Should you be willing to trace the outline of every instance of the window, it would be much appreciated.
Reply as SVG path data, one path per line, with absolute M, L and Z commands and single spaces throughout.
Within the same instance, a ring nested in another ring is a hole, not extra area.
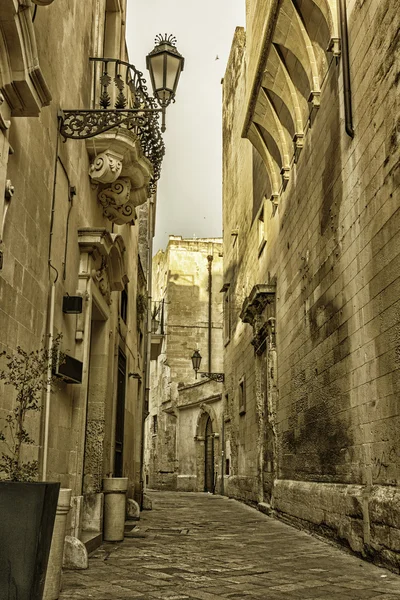
M 241 377 L 243 378 L 239 381 L 239 415 L 244 415 L 246 412 L 246 396 L 245 381 L 245 377 Z
M 120 315 L 122 320 L 126 323 L 127 323 L 127 318 L 128 298 L 127 290 L 126 285 L 123 291 L 122 289 L 121 296 Z
M 156 435 L 158 431 L 158 419 L 157 415 L 153 415 L 153 419 L 152 428 L 153 435 Z
M 224 344 L 227 345 L 230 340 L 231 332 L 231 312 L 229 284 L 224 284 L 222 290 L 220 290 L 224 292 L 223 315 L 224 329 Z
M 230 460 L 228 457 L 225 462 L 225 475 L 230 475 Z
M 265 233 L 264 211 L 264 208 L 262 208 L 259 213 L 257 222 L 258 228 L 258 256 L 261 256 L 263 250 L 266 244 Z

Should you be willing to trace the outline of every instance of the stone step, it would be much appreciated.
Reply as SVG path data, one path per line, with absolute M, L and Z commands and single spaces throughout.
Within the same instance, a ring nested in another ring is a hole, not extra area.
M 102 536 L 102 532 L 98 531 L 97 532 L 87 531 L 82 531 L 81 540 L 84 544 L 89 555 L 93 552 L 101 545 L 103 540 Z

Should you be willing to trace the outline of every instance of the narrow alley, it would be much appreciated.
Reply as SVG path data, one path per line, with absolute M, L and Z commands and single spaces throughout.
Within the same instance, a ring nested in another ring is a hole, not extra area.
M 279 599 L 325 600 L 329 599 L 352 600 L 361 599 L 400 600 L 400 577 L 357 558 L 340 549 L 300 531 L 227 497 L 201 493 L 152 492 L 153 511 L 143 511 L 140 521 L 134 522 L 123 543 L 104 544 L 90 558 L 88 571 L 65 571 L 60 599 L 73 600 L 94 598 L 98 600 L 115 600 L 124 599 L 213 600 L 220 598 L 281 600 Z

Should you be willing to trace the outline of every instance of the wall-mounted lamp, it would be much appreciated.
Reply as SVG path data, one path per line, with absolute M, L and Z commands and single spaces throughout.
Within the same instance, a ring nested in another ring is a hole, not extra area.
M 63 303 L 62 307 L 63 313 L 68 314 L 81 314 L 82 312 L 83 300 L 82 296 L 71 296 L 67 294 L 63 296 Z
M 196 349 L 191 357 L 193 368 L 195 372 L 195 377 L 197 380 L 197 374 L 199 370 L 202 358 L 198 349 Z M 209 379 L 220 383 L 224 382 L 224 373 L 200 372 L 201 377 Z
M 181 72 L 183 71 L 184 65 L 184 58 L 179 52 L 176 47 L 176 38 L 172 35 L 164 35 L 158 34 L 155 39 L 156 47 L 146 56 L 146 66 L 149 71 L 154 95 L 162 110 L 162 124 L 161 131 L 165 132 L 165 112 L 166 108 L 170 103 L 175 101 L 175 96 Z

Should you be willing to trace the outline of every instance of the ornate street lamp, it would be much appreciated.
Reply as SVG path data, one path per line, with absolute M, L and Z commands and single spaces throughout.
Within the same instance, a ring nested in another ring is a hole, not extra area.
M 193 368 L 195 372 L 195 377 L 197 380 L 197 374 L 199 370 L 202 358 L 198 349 L 196 349 L 191 357 Z M 209 379 L 220 383 L 224 382 L 224 373 L 200 372 L 201 377 Z
M 168 105 L 174 101 L 180 74 L 184 64 L 184 59 L 175 47 L 176 41 L 174 37 L 158 35 L 156 39 L 157 45 L 147 57 L 147 62 L 154 90 L 155 97 L 150 96 L 147 90 L 147 85 L 142 73 L 133 65 L 119 59 L 100 57 L 93 57 L 89 59 L 93 66 L 93 108 L 65 109 L 59 111 L 60 134 L 66 139 L 87 139 L 98 136 L 114 128 L 121 128 L 126 131 L 132 131 L 140 142 L 144 154 L 153 165 L 153 175 L 149 187 L 149 192 L 154 193 L 156 183 L 160 176 L 161 164 L 165 149 L 158 122 L 159 114 L 163 114 L 161 131 L 165 131 L 165 112 Z M 45 3 L 49 0 L 37 0 Z
M 175 96 L 181 72 L 183 71 L 184 65 L 184 58 L 179 52 L 176 47 L 176 39 L 173 35 L 165 36 L 158 34 L 155 39 L 156 47 L 146 56 L 146 66 L 149 71 L 154 95 L 162 110 L 162 124 L 161 131 L 165 132 L 165 112 L 166 108 L 171 102 L 175 102 Z

